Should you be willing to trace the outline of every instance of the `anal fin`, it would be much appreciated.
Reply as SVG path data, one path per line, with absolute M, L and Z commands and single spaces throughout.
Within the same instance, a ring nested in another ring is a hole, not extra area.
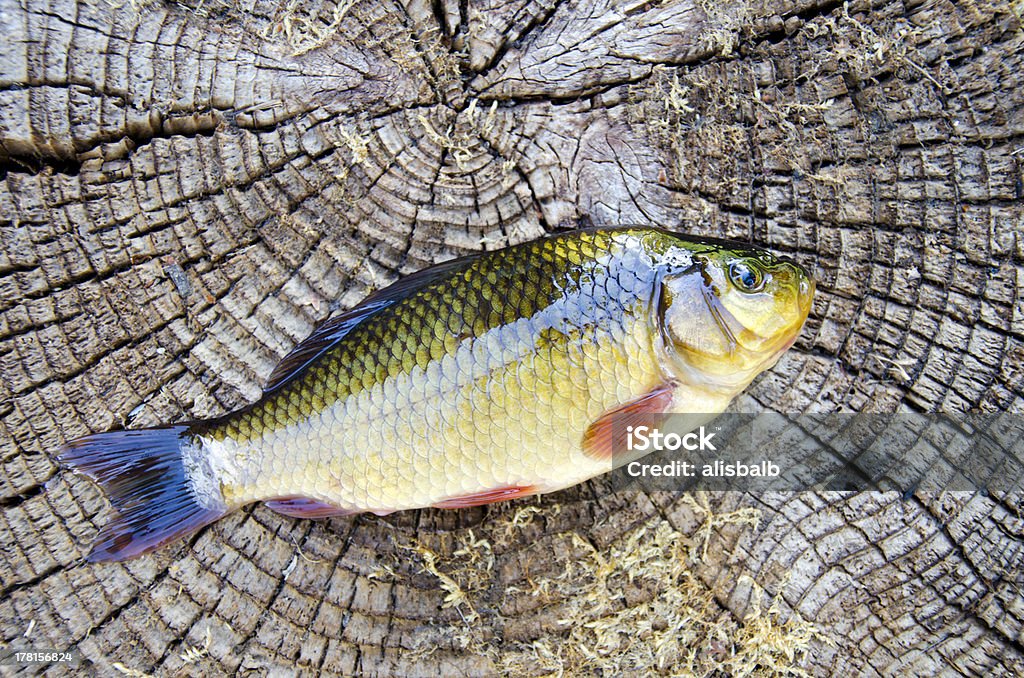
M 670 381 L 657 386 L 650 391 L 632 400 L 606 412 L 589 426 L 583 436 L 582 449 L 589 456 L 595 459 L 612 461 L 616 455 L 626 451 L 629 427 L 636 428 L 640 426 L 656 427 L 662 422 L 665 412 L 672 405 L 675 386 Z
M 271 509 L 286 516 L 299 518 L 310 519 L 349 515 L 358 512 L 339 507 L 302 496 L 288 496 L 269 500 L 264 503 Z

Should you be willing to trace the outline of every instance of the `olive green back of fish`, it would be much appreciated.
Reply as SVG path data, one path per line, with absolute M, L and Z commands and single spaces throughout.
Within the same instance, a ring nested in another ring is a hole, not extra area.
M 553 327 L 543 327 L 544 319 L 538 319 L 537 328 L 548 341 L 566 329 L 578 331 L 624 314 L 636 292 L 653 284 L 653 271 L 648 264 L 634 272 L 621 265 L 609 266 L 601 260 L 613 257 L 615 231 L 595 231 L 548 238 L 468 259 L 364 321 L 316 361 L 252 407 L 229 420 L 212 434 L 240 441 L 252 441 L 267 433 L 304 419 L 336 402 L 417 367 L 424 370 L 432 362 L 454 353 L 462 342 L 476 340 L 495 328 L 538 315 L 555 302 L 581 296 L 575 326 L 564 328 L 552 317 Z

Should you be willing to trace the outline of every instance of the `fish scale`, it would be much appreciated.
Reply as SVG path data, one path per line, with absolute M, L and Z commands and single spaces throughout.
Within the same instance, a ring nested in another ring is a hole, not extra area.
M 813 287 L 803 269 L 760 250 L 645 227 L 574 231 L 441 264 L 407 277 L 320 326 L 280 363 L 259 401 L 217 419 L 159 428 L 98 434 L 74 441 L 65 449 L 61 460 L 103 484 L 115 508 L 115 518 L 101 531 L 91 560 L 131 558 L 191 532 L 246 504 L 260 500 L 288 515 L 315 517 L 362 511 L 385 512 L 430 506 L 456 508 L 560 489 L 608 471 L 624 460 L 614 422 L 647 421 L 659 412 L 684 412 L 709 419 L 790 346 L 808 313 Z
M 300 494 L 349 509 L 387 511 L 426 505 L 480 488 L 531 484 L 545 490 L 545 476 L 571 481 L 610 470 L 610 462 L 588 458 L 581 450 L 566 456 L 564 449 L 577 447 L 588 421 L 659 379 L 659 367 L 653 356 L 650 298 L 634 291 L 655 281 L 651 258 L 634 253 L 609 266 L 600 259 L 622 257 L 623 244 L 601 232 L 589 242 L 542 241 L 503 259 L 484 259 L 453 280 L 441 282 L 391 306 L 331 350 L 322 366 L 314 367 L 246 415 L 256 439 L 242 436 L 238 422 L 230 421 L 208 433 L 223 444 L 217 449 L 227 473 L 221 479 L 225 499 L 242 503 L 268 497 Z M 524 281 L 497 274 L 519 269 L 528 272 Z M 282 474 L 272 457 L 287 457 L 290 471 Z M 328 393 L 320 408 L 313 405 L 316 392 Z M 444 379 L 427 378 L 432 362 Z M 324 477 L 316 470 L 331 469 Z M 532 312 L 523 318 L 524 305 Z

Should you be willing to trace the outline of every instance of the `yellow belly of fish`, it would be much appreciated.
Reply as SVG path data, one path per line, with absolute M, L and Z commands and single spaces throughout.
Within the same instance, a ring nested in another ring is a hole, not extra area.
M 426 368 L 395 376 L 344 400 L 298 424 L 267 434 L 253 449 L 226 439 L 209 450 L 220 468 L 222 492 L 229 504 L 238 504 L 297 494 L 352 510 L 387 511 L 429 506 L 444 500 L 507 486 L 532 486 L 539 493 L 565 488 L 612 469 L 612 460 L 591 458 L 580 447 L 586 428 L 603 413 L 646 392 L 666 379 L 655 352 L 649 323 L 637 321 L 609 341 L 564 341 L 518 356 L 514 346 L 516 327 L 470 344 Z

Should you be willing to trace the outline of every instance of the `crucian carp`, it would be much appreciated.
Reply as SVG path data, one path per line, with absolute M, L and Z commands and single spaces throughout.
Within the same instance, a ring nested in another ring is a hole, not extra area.
M 273 371 L 261 400 L 219 418 L 154 428 L 93 434 L 67 444 L 60 461 L 97 481 L 115 509 L 88 558 L 98 561 L 129 559 L 188 535 L 247 503 L 264 502 L 282 514 L 311 518 L 370 511 L 379 514 L 424 507 L 461 508 L 563 489 L 637 458 L 626 451 L 625 428 L 653 424 L 665 413 L 692 414 L 695 428 L 711 419 L 794 343 L 809 312 L 815 286 L 804 268 L 751 245 L 684 235 L 653 227 L 580 229 L 431 266 L 373 294 L 356 307 L 323 323 Z

